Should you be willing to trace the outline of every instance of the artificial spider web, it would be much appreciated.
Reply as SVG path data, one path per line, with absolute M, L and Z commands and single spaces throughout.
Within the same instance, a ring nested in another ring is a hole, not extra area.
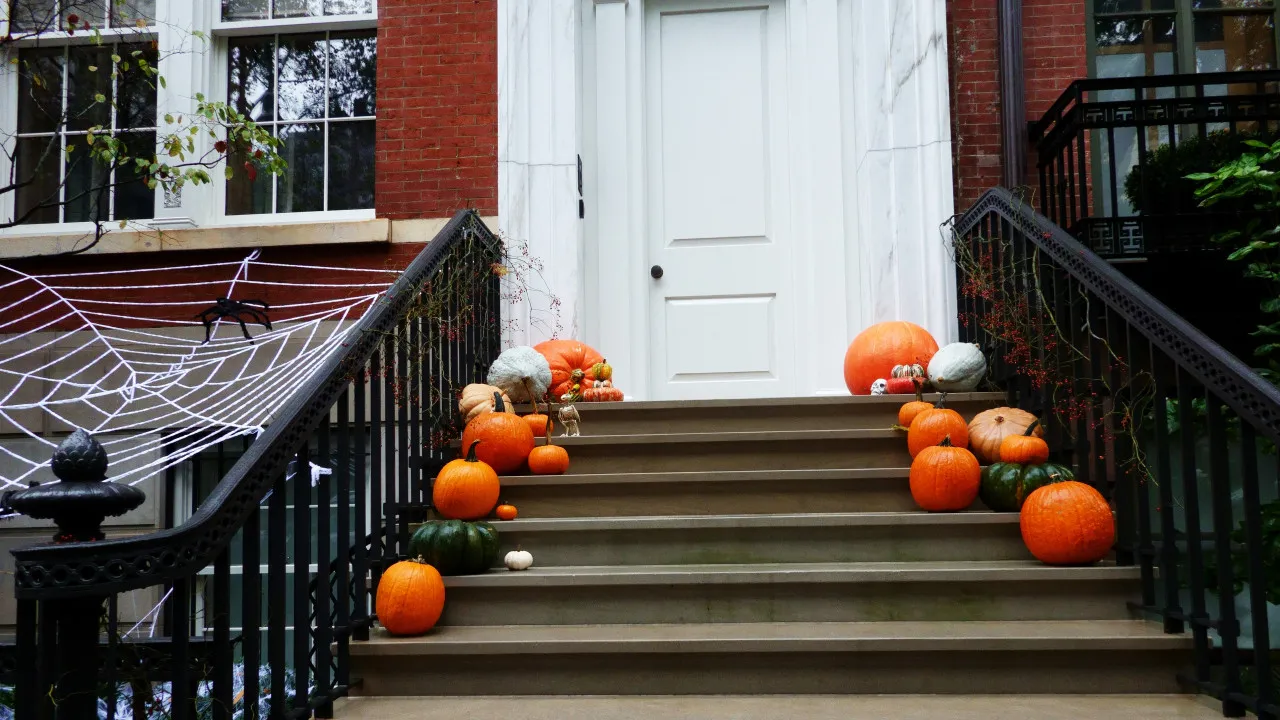
M 94 272 L 30 274 L 0 264 L 0 489 L 49 479 L 49 457 L 64 433 L 80 427 L 97 436 L 110 458 L 109 479 L 126 484 L 140 483 L 227 439 L 259 433 L 283 404 L 342 346 L 357 320 L 373 307 L 400 271 L 264 262 L 257 251 L 240 261 Z M 239 317 L 210 312 L 224 300 L 234 303 L 267 303 L 270 321 L 242 334 Z

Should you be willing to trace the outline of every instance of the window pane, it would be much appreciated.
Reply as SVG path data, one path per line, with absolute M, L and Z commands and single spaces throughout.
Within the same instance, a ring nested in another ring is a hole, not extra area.
M 78 46 L 69 48 L 67 80 L 67 127 L 72 130 L 82 130 L 96 126 L 111 127 L 112 73 L 111 48 Z
M 156 0 L 111 0 L 111 26 L 116 27 L 133 27 L 153 25 L 156 14 Z M 144 23 L 139 23 L 140 18 Z
M 18 132 L 53 132 L 61 127 L 62 103 L 63 48 L 42 49 L 22 50 L 20 54 L 18 125 Z
M 1093 0 L 1095 14 L 1126 13 L 1144 11 L 1175 10 L 1175 0 Z
M 41 32 L 56 29 L 59 24 L 55 9 L 55 0 L 14 0 L 11 6 L 11 29 L 27 32 Z
M 250 160 L 250 154 L 240 151 L 234 151 L 229 154 L 228 161 L 234 172 L 233 177 L 226 182 L 226 215 L 258 214 L 271 213 L 273 209 L 271 203 L 272 178 L 262 173 L 256 173 L 256 178 L 251 178 L 243 165 Z
M 325 42 L 323 34 L 281 37 L 278 54 L 279 68 L 278 74 L 279 116 L 281 120 L 315 119 L 324 117 L 325 79 Z
M 108 219 L 107 212 L 109 205 L 108 168 L 102 163 L 94 159 L 80 147 L 66 158 L 66 166 L 64 222 L 78 222 Z
M 137 65 L 139 58 L 144 59 L 152 68 L 156 67 L 158 53 L 148 44 L 120 45 L 117 52 L 131 64 L 129 70 L 121 72 L 118 82 L 119 95 L 115 128 L 154 127 L 156 124 L 156 78 L 154 74 L 149 75 Z M 142 52 L 138 58 L 132 56 L 132 52 Z
M 157 191 L 148 188 L 143 180 L 144 176 L 135 171 L 136 165 L 131 164 L 117 169 L 115 181 L 116 185 L 115 194 L 114 219 L 148 219 L 154 217 L 154 198 Z M 125 133 L 120 136 L 131 156 L 137 158 L 153 158 L 155 154 L 156 132 L 143 132 L 141 133 Z
M 1177 73 L 1175 28 L 1173 15 L 1144 18 L 1119 18 L 1099 19 L 1095 21 L 1095 38 L 1097 50 L 1095 71 L 1097 77 L 1125 77 Z
M 329 169 L 328 210 L 365 209 L 374 207 L 375 122 L 371 121 L 339 122 L 331 123 L 329 127 Z
M 280 18 L 289 17 L 318 16 L 322 14 L 323 0 L 274 0 L 274 17 Z
M 329 117 L 350 117 L 373 116 L 375 112 L 376 78 L 376 37 L 371 33 L 334 34 L 330 38 L 329 98 Z
M 1269 14 L 1198 14 L 1195 19 L 1196 53 L 1196 72 L 1213 72 L 1269 69 L 1275 66 L 1275 48 L 1273 15 Z
M 19 182 L 33 181 L 18 188 L 16 192 L 16 219 L 24 217 L 36 207 L 48 203 L 53 205 L 35 211 L 25 222 L 30 223 L 58 223 L 58 206 L 60 151 L 60 140 L 55 136 L 32 138 L 21 138 L 17 139 L 16 177 Z
M 324 145 L 324 124 L 310 124 L 281 126 L 280 137 L 283 145 L 281 153 L 288 166 L 284 174 L 277 178 L 277 212 L 299 212 L 323 210 Z
M 1225 8 L 1229 9 L 1244 8 L 1271 8 L 1275 5 L 1273 0 L 1193 0 L 1193 9 L 1206 9 Z
M 325 0 L 324 5 L 324 13 L 327 15 L 336 15 L 370 13 L 373 12 L 373 0 Z
M 274 120 L 274 100 L 272 92 L 274 41 L 271 37 L 232 38 L 229 48 L 228 88 L 228 103 L 239 112 L 246 114 L 249 118 L 260 122 Z
M 222 19 L 228 21 L 234 20 L 263 19 L 268 17 L 269 0 L 222 0 Z

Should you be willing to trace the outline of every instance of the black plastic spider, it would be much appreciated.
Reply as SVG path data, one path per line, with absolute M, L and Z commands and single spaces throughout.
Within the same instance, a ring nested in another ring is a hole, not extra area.
M 203 322 L 206 332 L 204 344 L 210 341 L 213 325 L 217 320 L 226 319 L 238 321 L 246 339 L 252 344 L 253 340 L 246 326 L 246 318 L 253 323 L 262 325 L 268 330 L 272 329 L 270 321 L 264 311 L 270 309 L 268 303 L 260 300 L 234 300 L 224 297 L 218 297 L 214 305 L 198 313 L 195 317 Z

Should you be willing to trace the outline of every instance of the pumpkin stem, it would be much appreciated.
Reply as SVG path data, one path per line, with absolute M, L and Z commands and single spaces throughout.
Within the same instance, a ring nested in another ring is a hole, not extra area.
M 938 401 L 934 404 L 935 408 L 940 409 L 944 409 L 947 394 L 946 392 L 942 392 L 939 397 Z
M 552 445 L 552 423 L 550 411 L 550 403 L 548 403 L 548 409 L 545 434 L 546 444 L 548 446 Z
M 939 444 L 940 447 L 953 447 L 953 444 L 950 438 L 950 434 L 947 434 L 942 440 Z
M 1024 436 L 1028 437 L 1032 436 L 1034 431 L 1040 424 L 1039 419 L 1035 419 L 1029 426 L 1025 432 L 1024 431 Z
M 505 405 L 502 399 L 500 392 L 496 391 L 494 393 L 494 412 L 501 413 L 506 412 Z
M 476 447 L 483 441 L 479 440 L 475 440 L 470 446 L 465 458 L 467 462 L 477 462 Z
M 923 384 L 920 378 L 913 376 L 912 381 L 915 391 L 915 397 L 917 402 L 923 402 Z

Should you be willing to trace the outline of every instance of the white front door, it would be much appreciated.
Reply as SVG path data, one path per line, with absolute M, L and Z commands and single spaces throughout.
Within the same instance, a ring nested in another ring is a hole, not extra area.
M 647 258 L 652 267 L 649 288 L 649 358 L 651 395 L 654 399 L 780 397 L 794 393 L 796 327 L 788 167 L 786 6 L 784 0 L 648 0 L 645 5 L 645 110 Z

